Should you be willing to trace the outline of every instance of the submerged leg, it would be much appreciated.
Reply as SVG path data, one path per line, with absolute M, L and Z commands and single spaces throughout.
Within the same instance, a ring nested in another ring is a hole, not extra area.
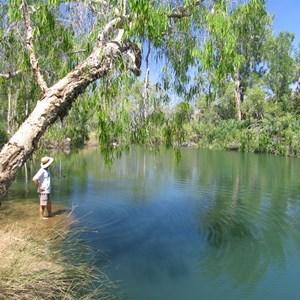
M 44 205 L 40 205 L 40 217 L 43 218 L 44 210 L 45 210 L 45 206 Z
M 51 202 L 49 198 L 47 205 L 47 209 L 49 217 L 51 216 L 52 211 Z

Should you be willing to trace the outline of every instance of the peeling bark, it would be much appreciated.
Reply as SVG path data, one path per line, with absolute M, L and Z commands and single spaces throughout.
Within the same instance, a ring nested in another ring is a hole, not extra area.
M 242 120 L 241 105 L 242 103 L 241 94 L 240 79 L 238 74 L 237 73 L 235 80 L 235 88 L 236 104 L 237 116 L 237 120 L 240 121 Z

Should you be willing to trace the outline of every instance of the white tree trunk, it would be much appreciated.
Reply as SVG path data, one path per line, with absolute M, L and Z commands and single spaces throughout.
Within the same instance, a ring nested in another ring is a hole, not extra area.
M 10 90 L 9 88 L 8 95 L 8 103 L 7 118 L 7 133 L 10 134 L 11 132 L 11 95 Z
M 146 70 L 145 78 L 144 82 L 144 86 L 143 103 L 143 110 L 142 115 L 144 120 L 145 119 L 147 114 L 150 112 L 148 112 L 149 94 L 149 87 L 150 77 L 149 58 L 151 50 L 151 43 L 149 39 L 148 41 L 148 50 L 145 58 Z
M 237 75 L 235 81 L 235 86 L 236 102 L 237 118 L 238 121 L 241 121 L 242 119 L 241 106 L 242 102 L 241 97 L 241 93 L 240 80 L 239 75 Z

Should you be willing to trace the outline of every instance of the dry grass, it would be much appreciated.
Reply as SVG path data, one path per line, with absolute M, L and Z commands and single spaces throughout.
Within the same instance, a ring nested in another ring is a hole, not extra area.
M 75 222 L 70 213 L 66 211 L 61 207 L 54 207 L 54 213 L 59 212 L 55 216 L 46 220 L 39 220 L 39 206 L 31 204 L 13 204 L 13 209 L 9 208 L 10 204 L 5 202 L 5 206 L 0 211 L 0 299 L 96 299 L 108 299 L 112 297 L 106 291 L 111 284 L 106 276 L 98 270 L 95 270 L 92 264 L 76 262 L 75 251 L 71 251 L 65 246 L 63 251 L 60 244 L 68 232 L 71 223 Z M 91 291 L 91 285 L 95 287 Z M 68 260 L 64 259 L 68 256 Z

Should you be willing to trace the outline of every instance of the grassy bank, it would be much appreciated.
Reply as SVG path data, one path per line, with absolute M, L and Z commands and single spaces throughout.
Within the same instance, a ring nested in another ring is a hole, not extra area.
M 186 133 L 186 140 L 197 147 L 215 150 L 231 150 L 243 152 L 260 153 L 270 154 L 279 156 L 300 157 L 300 127 L 298 117 L 290 114 L 282 116 L 273 116 L 260 120 L 245 120 L 241 121 L 233 120 L 220 120 L 218 119 L 213 122 L 203 119 L 186 125 L 185 129 Z
M 38 216 L 38 205 L 32 204 L 9 203 L 5 201 L 0 211 L 0 299 L 112 299 L 107 291 L 111 284 L 106 276 L 89 263 L 83 263 L 76 259 L 76 255 L 81 255 L 67 246 L 61 247 L 61 243 L 65 237 L 72 223 L 75 222 L 70 213 L 61 207 L 54 207 L 54 212 L 55 216 L 46 220 L 40 220 Z

